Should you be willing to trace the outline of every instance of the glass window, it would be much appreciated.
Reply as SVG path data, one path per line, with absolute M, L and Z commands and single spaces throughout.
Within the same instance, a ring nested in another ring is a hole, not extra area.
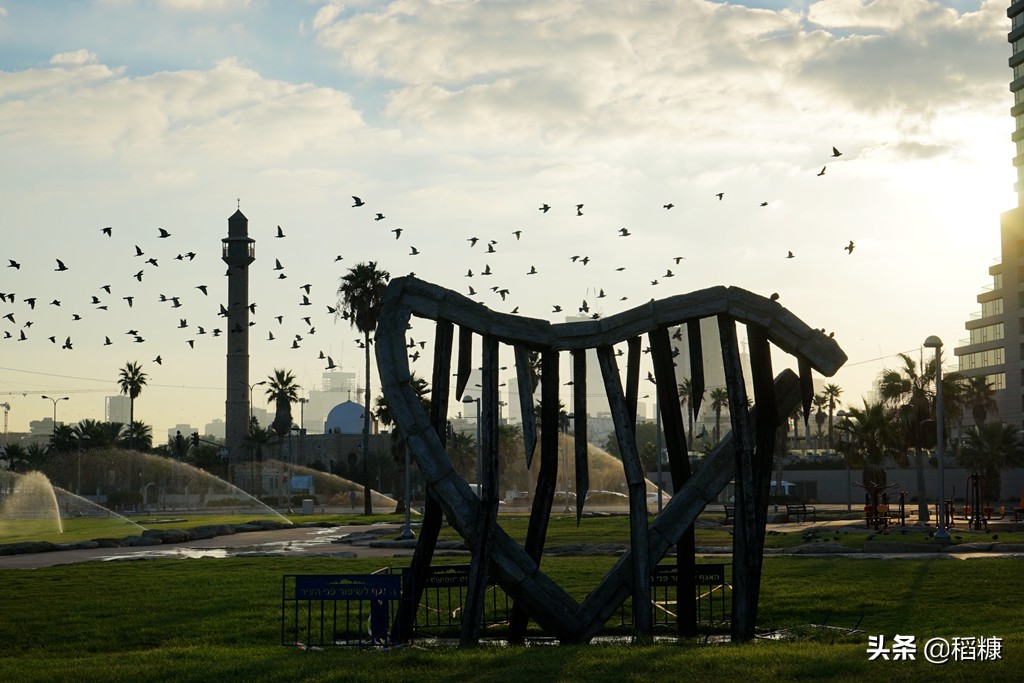
M 991 350 L 983 351 L 965 355 L 960 357 L 960 370 L 968 370 L 1004 364 L 1004 348 L 997 348 Z
M 992 341 L 1000 340 L 1004 338 L 1004 323 L 998 323 L 996 324 L 970 330 L 970 344 L 977 344 Z M 1024 333 L 1024 318 L 1021 318 L 1019 322 L 1023 335 Z
M 985 375 L 986 379 L 994 390 L 1001 390 L 1006 388 L 1005 373 L 993 373 L 995 374 Z
M 1002 289 L 1003 285 L 1003 273 L 998 273 L 993 276 L 993 289 L 996 290 Z
M 999 298 L 982 303 L 982 316 L 985 317 L 1000 315 L 1003 313 L 1003 298 Z

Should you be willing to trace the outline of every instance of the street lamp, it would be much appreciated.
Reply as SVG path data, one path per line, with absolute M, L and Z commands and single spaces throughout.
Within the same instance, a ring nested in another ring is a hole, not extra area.
M 477 490 L 477 495 L 482 498 L 482 468 L 481 445 L 481 406 L 480 399 L 471 397 L 467 395 L 463 397 L 462 401 L 465 405 L 476 403 L 476 423 L 477 427 L 476 432 L 477 458 L 477 476 L 476 480 Z
M 944 477 L 943 448 L 943 424 L 942 403 L 941 350 L 943 343 L 939 337 L 931 335 L 924 342 L 924 347 L 935 349 L 935 381 L 936 385 L 935 400 L 935 413 L 937 438 L 936 453 L 938 461 L 940 495 L 939 496 L 939 526 L 935 536 L 935 542 L 942 544 L 950 544 L 950 535 L 946 527 L 946 507 Z
M 851 472 L 849 448 L 851 444 L 848 431 L 843 437 L 847 447 L 844 454 L 846 463 L 847 485 L 847 506 L 848 512 L 852 511 L 852 493 Z M 835 415 L 840 418 L 841 423 L 849 417 L 849 413 L 841 409 Z
M 253 391 L 255 387 L 267 384 L 266 380 L 250 384 L 246 382 L 240 382 L 249 387 L 249 405 L 250 409 L 249 414 L 249 421 L 251 426 L 253 415 Z
M 56 441 L 56 429 L 57 425 L 56 418 L 56 406 L 59 401 L 64 401 L 69 400 L 69 397 L 54 398 L 44 395 L 40 398 L 51 400 L 53 404 L 53 431 L 52 440 L 54 445 Z

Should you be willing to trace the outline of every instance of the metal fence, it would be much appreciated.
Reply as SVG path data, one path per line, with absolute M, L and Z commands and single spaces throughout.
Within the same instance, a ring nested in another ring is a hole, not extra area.
M 385 568 L 371 575 L 284 575 L 282 586 L 281 639 L 282 645 L 323 646 L 385 646 L 391 644 L 391 629 L 400 603 L 403 583 L 410 580 L 409 568 Z M 413 633 L 435 637 L 456 635 L 462 627 L 470 565 L 432 566 L 422 589 L 422 596 L 416 612 Z M 724 626 L 729 622 L 731 609 L 730 565 L 722 563 L 696 565 L 694 595 L 698 623 L 711 628 Z M 675 564 L 657 566 L 652 574 L 651 597 L 655 628 L 662 631 L 675 627 L 679 610 L 677 602 L 678 569 Z M 488 585 L 483 617 L 484 630 L 499 630 L 508 624 L 513 602 L 492 578 Z M 628 599 L 618 611 L 619 619 L 605 625 L 610 630 L 632 628 L 632 602 Z

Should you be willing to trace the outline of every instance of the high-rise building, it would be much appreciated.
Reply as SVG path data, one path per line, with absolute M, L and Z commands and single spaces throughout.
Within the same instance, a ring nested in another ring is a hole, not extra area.
M 954 354 L 959 360 L 959 371 L 967 377 L 984 376 L 995 390 L 999 420 L 1024 428 L 1024 333 L 1024 0 L 1016 0 L 1010 4 L 1007 13 L 1012 22 L 1008 38 L 1012 47 L 1009 65 L 1013 72 L 1010 87 L 1014 100 L 1010 113 L 1015 121 L 1015 129 L 1011 137 L 1017 149 L 1012 161 L 1017 177 L 1014 187 L 1018 196 L 1018 206 L 1001 215 L 1001 262 L 989 267 L 992 285 L 976 297 L 981 309 L 964 324 L 969 334 L 967 343 L 954 349 Z
M 117 396 L 109 396 L 105 398 L 105 409 L 104 418 L 106 422 L 116 422 L 125 425 L 129 424 L 131 404 L 129 396 L 119 395 Z

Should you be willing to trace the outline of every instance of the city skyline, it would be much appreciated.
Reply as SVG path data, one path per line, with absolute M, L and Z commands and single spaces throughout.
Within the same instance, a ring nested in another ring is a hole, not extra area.
M 330 360 L 364 383 L 359 333 L 331 313 L 340 276 L 358 262 L 373 260 L 396 277 L 410 273 L 461 292 L 495 309 L 559 322 L 583 308 L 606 315 L 675 294 L 726 284 L 770 295 L 807 323 L 831 331 L 851 360 L 832 380 L 856 406 L 880 372 L 935 333 L 944 340 L 947 370 L 999 249 L 999 214 L 1014 206 L 1006 3 L 809 1 L 714 3 L 691 0 L 621 6 L 575 2 L 437 5 L 103 0 L 90 3 L 0 2 L 0 119 L 3 243 L 0 259 L 0 317 L 0 393 L 10 405 L 9 431 L 23 431 L 53 410 L 39 395 L 67 391 L 57 416 L 100 419 L 124 363 L 138 360 L 150 378 L 134 409 L 157 435 L 176 424 L 202 425 L 224 414 L 226 336 L 218 307 L 228 303 L 220 243 L 236 208 L 247 216 L 256 254 L 251 270 L 250 384 L 280 368 L 292 369 L 306 392 L 315 387 Z M 409 331 L 423 357 L 412 365 L 425 377 L 432 352 L 432 329 Z

